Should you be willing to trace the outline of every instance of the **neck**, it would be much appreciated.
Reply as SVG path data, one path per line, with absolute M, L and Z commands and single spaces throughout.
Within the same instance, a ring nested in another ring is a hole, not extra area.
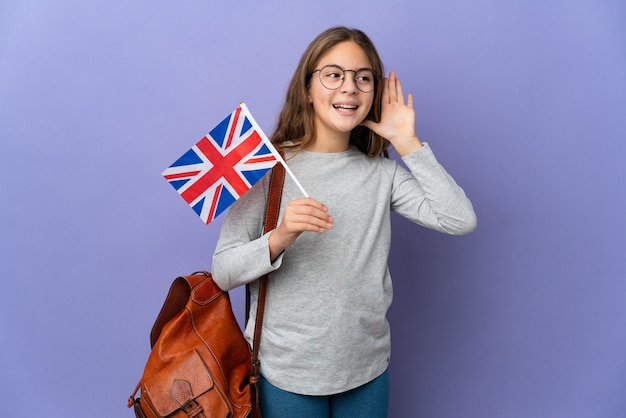
M 343 152 L 348 150 L 350 146 L 349 139 L 349 134 L 339 138 L 340 137 L 327 138 L 320 138 L 319 136 L 313 141 L 305 147 L 306 150 L 314 152 L 331 153 L 336 153 Z

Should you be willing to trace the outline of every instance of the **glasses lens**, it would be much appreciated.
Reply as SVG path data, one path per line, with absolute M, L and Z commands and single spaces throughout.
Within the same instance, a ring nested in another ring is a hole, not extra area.
M 344 83 L 345 73 L 354 73 L 354 80 L 356 85 L 359 90 L 365 93 L 368 93 L 374 90 L 375 84 L 375 76 L 372 69 L 363 69 L 358 71 L 346 70 L 334 65 L 324 66 L 319 72 L 319 75 L 322 85 L 328 89 L 334 90 L 339 88 Z
M 356 72 L 355 77 L 356 84 L 360 91 L 365 92 L 365 93 L 370 92 L 374 90 L 374 82 L 375 78 L 372 70 L 368 69 L 363 69 Z
M 344 76 L 343 71 L 340 67 L 330 65 L 323 67 L 320 71 L 320 80 L 324 87 L 333 90 L 338 88 L 342 85 Z

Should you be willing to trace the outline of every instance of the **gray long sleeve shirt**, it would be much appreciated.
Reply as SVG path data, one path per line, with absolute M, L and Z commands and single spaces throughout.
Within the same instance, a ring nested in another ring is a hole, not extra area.
M 380 157 L 368 158 L 355 148 L 339 153 L 319 153 L 302 151 L 288 161 L 289 167 L 310 196 L 325 204 L 334 220 L 333 229 L 320 233 L 304 233 L 272 263 L 269 256 L 268 234 L 262 234 L 269 175 L 231 206 L 225 218 L 213 261 L 212 275 L 219 286 L 226 290 L 254 281 L 263 274 L 270 273 L 260 352 L 261 372 L 270 383 L 285 390 L 306 395 L 328 395 L 346 391 L 366 383 L 384 372 L 390 357 L 390 332 L 386 314 L 392 299 L 392 285 L 387 263 L 391 240 L 390 211 L 394 211 L 420 225 L 446 233 L 458 235 L 469 233 L 476 228 L 476 217 L 471 204 L 462 190 L 436 160 L 429 146 L 423 148 L 402 158 L 410 172 L 393 160 Z M 285 180 L 279 222 L 287 202 L 304 196 L 288 175 Z M 252 319 L 244 333 L 251 342 L 256 304 L 252 304 Z M 255 296 L 259 287 L 253 282 L 252 292 Z

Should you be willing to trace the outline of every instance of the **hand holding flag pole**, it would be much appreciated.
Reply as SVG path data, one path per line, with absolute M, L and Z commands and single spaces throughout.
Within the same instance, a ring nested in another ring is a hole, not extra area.
M 279 161 L 305 197 L 308 195 L 278 152 L 254 119 L 246 105 L 242 102 L 239 107 L 229 115 L 189 150 L 162 173 L 163 177 L 171 184 L 207 225 L 253 186 L 268 171 Z

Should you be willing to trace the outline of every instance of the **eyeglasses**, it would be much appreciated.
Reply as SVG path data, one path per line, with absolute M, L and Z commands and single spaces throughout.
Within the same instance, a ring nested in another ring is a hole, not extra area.
M 361 92 L 366 93 L 372 92 L 374 90 L 376 81 L 379 77 L 372 69 L 366 68 L 355 70 L 346 70 L 336 65 L 327 65 L 319 69 L 314 70 L 311 75 L 319 71 L 319 78 L 322 85 L 329 90 L 335 90 L 342 86 L 347 72 L 353 72 L 356 86 Z

